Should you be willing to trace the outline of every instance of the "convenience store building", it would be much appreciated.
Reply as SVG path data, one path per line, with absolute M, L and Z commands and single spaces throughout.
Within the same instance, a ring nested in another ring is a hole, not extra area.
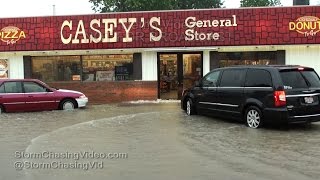
M 225 66 L 245 64 L 296 64 L 314 67 L 320 74 L 320 18 L 320 6 L 295 6 L 291 7 L 219 9 L 137 12 L 65 16 L 32 17 L 20 18 L 6 18 L 0 19 L 0 78 L 37 78 L 54 87 L 78 90 L 86 94 L 92 103 L 102 103 L 137 100 L 174 99 L 179 99 L 183 89 L 189 87 L 196 81 L 212 69 Z

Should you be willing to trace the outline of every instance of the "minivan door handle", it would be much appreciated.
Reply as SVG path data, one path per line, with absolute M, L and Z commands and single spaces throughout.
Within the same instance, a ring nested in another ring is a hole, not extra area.
M 309 90 L 305 91 L 301 91 L 304 93 L 312 93 L 316 91 L 317 90 Z
M 27 97 L 31 98 L 34 96 L 30 95 Z

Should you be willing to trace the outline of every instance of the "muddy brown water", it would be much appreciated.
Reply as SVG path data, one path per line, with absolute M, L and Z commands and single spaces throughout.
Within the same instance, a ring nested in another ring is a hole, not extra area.
M 33 180 L 52 179 L 113 179 L 117 180 L 134 179 L 165 179 L 169 180 L 182 179 L 241 179 L 300 179 L 320 179 L 320 123 L 315 123 L 311 125 L 295 125 L 283 127 L 269 127 L 257 130 L 248 128 L 241 123 L 204 116 L 186 116 L 177 103 L 162 103 L 158 104 L 142 104 L 134 105 L 122 104 L 89 106 L 88 108 L 72 111 L 58 111 L 0 114 L 0 180 L 27 179 Z M 19 158 L 15 157 L 17 153 L 24 152 L 29 155 L 46 152 L 57 153 L 76 153 L 80 152 L 111 153 L 126 153 L 128 157 L 121 159 L 91 158 L 41 158 L 29 157 Z M 15 162 L 33 163 L 35 167 L 16 170 Z M 54 162 L 60 166 L 51 168 L 39 167 L 39 164 L 49 164 Z M 85 163 L 98 163 L 92 168 L 83 168 Z M 61 167 L 65 164 L 73 164 L 84 165 L 81 167 Z

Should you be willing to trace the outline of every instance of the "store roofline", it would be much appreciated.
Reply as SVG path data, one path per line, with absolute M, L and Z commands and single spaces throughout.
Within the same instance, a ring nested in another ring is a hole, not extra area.
M 131 53 L 154 52 L 180 52 L 203 51 L 218 51 L 222 49 L 244 48 L 267 49 L 285 49 L 285 47 L 304 47 L 309 48 L 316 47 L 320 47 L 320 44 L 302 44 L 298 45 L 296 44 L 294 45 L 265 45 L 237 46 L 215 46 L 209 47 L 211 46 L 201 47 L 173 47 L 151 48 L 139 48 L 117 49 L 99 49 L 77 50 L 60 50 L 38 51 L 20 51 L 4 52 L 0 52 L 0 55 L 11 55 L 9 56 L 16 55 L 29 55 L 46 56 L 50 55 L 51 56 L 57 55 L 57 54 L 62 52 L 65 53 L 61 55 L 83 55 L 106 54 L 126 54 Z
M 144 13 L 167 12 L 172 12 L 191 11 L 198 11 L 213 10 L 213 9 L 218 11 L 225 10 L 232 10 L 251 9 L 267 9 L 286 8 L 299 8 L 308 6 L 311 7 L 319 7 L 320 5 L 301 5 L 297 6 L 275 6 L 269 7 L 271 6 L 265 7 L 248 7 L 228 8 L 216 8 L 196 9 L 189 9 L 169 10 L 164 10 L 144 11 L 140 11 L 120 12 L 111 12 L 101 13 L 83 14 L 63 15 L 55 15 L 33 16 L 12 17 L 0 17 L 0 19 L 11 19 L 30 18 L 36 18 L 43 17 L 41 18 L 60 17 L 65 17 L 82 16 L 97 15 L 124 14 Z

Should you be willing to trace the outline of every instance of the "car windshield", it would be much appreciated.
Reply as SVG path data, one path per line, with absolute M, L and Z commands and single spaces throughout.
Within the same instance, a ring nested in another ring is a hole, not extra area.
M 290 89 L 309 88 L 320 88 L 320 81 L 318 76 L 315 71 L 311 70 L 302 71 L 296 70 L 291 70 L 289 71 L 281 71 L 280 73 L 282 80 L 284 84 L 284 89 Z

